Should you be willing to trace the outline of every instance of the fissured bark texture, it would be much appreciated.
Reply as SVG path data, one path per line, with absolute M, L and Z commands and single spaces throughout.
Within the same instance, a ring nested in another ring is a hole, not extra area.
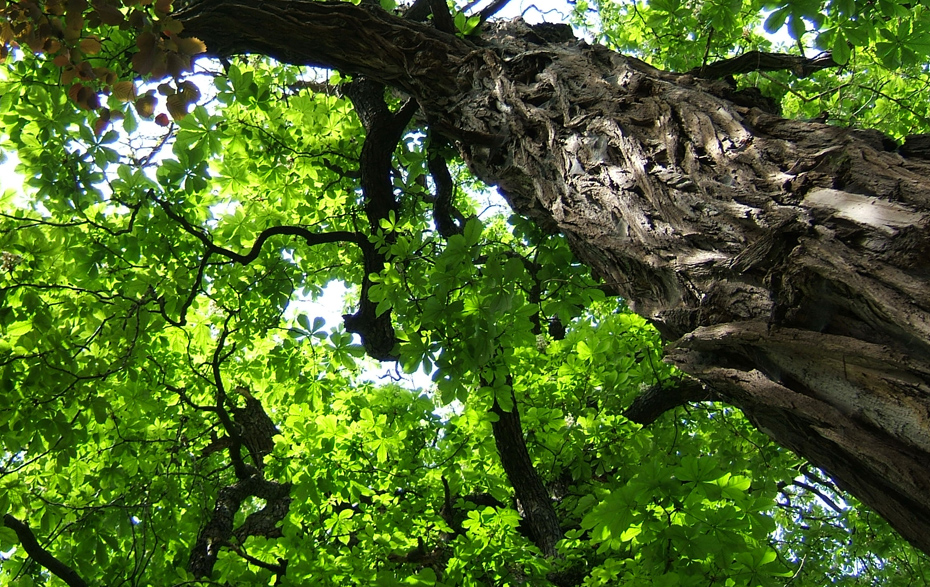
M 718 96 L 741 100 L 725 85 L 657 71 L 635 60 L 574 41 L 539 47 L 513 27 L 499 30 L 495 45 L 472 76 L 474 87 L 447 110 L 462 128 L 500 136 L 499 144 L 461 147 L 479 176 L 501 187 L 516 211 L 568 236 L 575 253 L 639 312 L 653 319 L 671 342 L 669 359 L 711 388 L 716 396 L 743 409 L 753 422 L 779 442 L 832 474 L 840 485 L 880 512 L 909 540 L 930 552 L 930 304 L 929 165 L 880 150 L 881 138 L 820 124 L 789 121 Z
M 261 9 L 212 0 L 194 3 L 180 18 L 215 52 L 261 52 L 295 63 L 325 65 L 367 75 L 414 95 L 433 127 L 453 139 L 479 178 L 500 188 L 515 210 L 548 230 L 565 233 L 578 257 L 639 312 L 654 320 L 670 342 L 669 359 L 708 386 L 716 397 L 737 406 L 772 438 L 829 472 L 839 484 L 881 513 L 911 542 L 930 553 L 930 208 L 930 164 L 884 151 L 881 137 L 820 124 L 785 120 L 754 107 L 752 97 L 733 92 L 725 83 L 658 71 L 641 62 L 574 39 L 556 26 L 533 30 L 517 22 L 490 28 L 474 41 L 462 40 L 363 6 L 309 2 L 264 2 Z M 257 10 L 267 26 L 256 26 Z

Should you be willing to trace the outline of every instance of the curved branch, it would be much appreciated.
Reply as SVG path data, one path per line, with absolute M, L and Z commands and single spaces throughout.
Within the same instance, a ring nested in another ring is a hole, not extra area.
M 361 188 L 365 199 L 365 211 L 369 226 L 375 231 L 381 220 L 389 218 L 392 213 L 398 214 L 400 210 L 394 191 L 391 166 L 393 154 L 408 124 L 418 107 L 416 100 L 408 100 L 397 112 L 391 112 L 384 99 L 385 88 L 381 83 L 362 78 L 354 81 L 346 86 L 345 94 L 352 102 L 366 132 L 366 136 L 360 155 Z M 373 358 L 384 361 L 397 360 L 395 352 L 396 338 L 389 311 L 378 314 L 376 305 L 369 299 L 368 292 L 371 286 L 370 274 L 378 272 L 383 268 L 386 258 L 383 254 L 370 245 L 364 252 L 364 275 L 361 286 L 359 309 L 353 314 L 343 315 L 346 330 L 360 335 L 367 353 Z M 394 234 L 388 234 L 388 242 L 393 242 Z
M 196 297 L 199 289 L 203 280 L 204 272 L 212 253 L 209 250 L 201 259 L 193 284 L 187 297 L 182 304 L 179 313 L 179 320 L 174 320 L 169 316 L 166 307 L 166 302 L 164 296 L 157 298 L 157 302 L 159 306 L 160 312 L 167 322 L 176 327 L 181 327 L 187 325 L 186 314 Z
M 172 210 L 169 203 L 153 196 L 154 200 L 171 219 L 179 223 L 186 232 L 200 240 L 210 254 L 219 254 L 245 266 L 253 261 L 258 257 L 265 242 L 273 236 L 282 235 L 297 236 L 305 240 L 307 244 L 311 246 L 321 244 L 350 242 L 360 245 L 363 249 L 370 244 L 362 235 L 356 232 L 344 231 L 337 231 L 322 233 L 315 233 L 304 227 L 287 225 L 270 227 L 262 231 L 256 239 L 248 253 L 241 254 L 215 244 L 204 230 L 194 226 L 185 218 Z
M 87 583 L 71 568 L 62 562 L 40 545 L 29 526 L 10 514 L 5 514 L 3 518 L 4 524 L 15 532 L 26 553 L 36 562 L 66 583 L 70 587 L 87 587 Z
M 441 155 L 435 152 L 430 152 L 427 162 L 428 169 L 436 187 L 433 211 L 434 223 L 439 234 L 446 239 L 454 235 L 462 233 L 465 221 L 461 213 L 453 205 L 454 183 L 445 160 Z
M 241 451 L 243 440 L 238 428 L 234 424 L 225 406 L 227 395 L 221 374 L 221 364 L 235 351 L 235 346 L 227 353 L 223 353 L 226 341 L 230 333 L 228 326 L 233 315 L 229 314 L 226 318 L 210 364 L 215 386 L 217 391 L 214 410 L 231 440 L 229 448 L 229 452 L 237 479 L 245 479 L 252 476 L 255 472 L 254 467 L 246 464 L 242 458 Z
M 511 0 L 493 0 L 490 4 L 483 9 L 479 14 L 481 23 L 484 23 L 504 8 Z

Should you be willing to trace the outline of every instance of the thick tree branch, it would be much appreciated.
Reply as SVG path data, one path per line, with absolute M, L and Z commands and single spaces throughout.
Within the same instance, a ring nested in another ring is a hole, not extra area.
M 403 14 L 404 18 L 408 20 L 420 22 L 426 21 L 429 17 L 431 13 L 430 0 L 415 0 L 405 11 Z
M 668 385 L 655 385 L 639 394 L 623 414 L 627 419 L 647 427 L 666 412 L 686 403 L 709 400 L 713 399 L 712 393 L 698 380 L 690 378 L 684 378 L 674 384 Z
M 524 519 L 527 523 L 534 542 L 544 555 L 551 557 L 559 556 L 556 545 L 563 537 L 558 516 L 553 506 L 549 493 L 534 466 L 527 449 L 516 399 L 512 394 L 513 408 L 508 411 L 503 410 L 495 398 L 491 411 L 498 419 L 491 424 L 501 463 L 512 486 Z
M 469 42 L 424 24 L 394 16 L 375 6 L 334 1 L 286 0 L 260 3 L 240 2 L 236 0 L 195 0 L 173 15 L 184 24 L 185 34 L 204 40 L 211 56 L 229 56 L 239 54 L 263 54 L 286 63 L 326 67 L 361 75 L 410 91 L 430 80 L 437 92 L 448 94 L 455 91 L 454 73 L 460 60 L 475 48 Z M 421 77 L 422 84 L 412 84 L 413 76 Z
M 718 79 L 737 74 L 743 74 L 758 71 L 777 71 L 788 70 L 798 77 L 806 77 L 813 73 L 822 69 L 837 67 L 841 64 L 836 63 L 829 52 L 810 58 L 788 54 L 749 51 L 737 57 L 727 59 L 692 69 L 687 73 L 700 77 L 710 79 Z
M 445 0 L 429 0 L 429 4 L 433 19 L 433 23 L 437 29 L 443 32 L 453 34 L 456 32 L 453 17 Z
M 393 153 L 418 106 L 415 100 L 409 100 L 396 112 L 391 112 L 384 99 L 385 87 L 379 83 L 363 78 L 354 81 L 346 86 L 345 93 L 353 103 L 367 133 L 360 155 L 361 186 L 365 200 L 365 210 L 368 223 L 372 231 L 377 230 L 381 221 L 389 218 L 391 214 L 399 215 L 400 209 L 394 193 L 392 161 Z M 389 311 L 377 314 L 377 305 L 370 301 L 368 294 L 371 286 L 370 274 L 380 272 L 386 260 L 385 255 L 370 245 L 364 255 L 364 273 L 360 295 L 359 308 L 354 314 L 343 315 L 346 331 L 359 334 L 367 353 L 374 358 L 381 360 L 396 360 L 397 356 L 394 350 L 396 338 Z M 387 241 L 393 243 L 394 235 L 388 234 Z
M 32 531 L 26 524 L 10 514 L 5 514 L 3 518 L 4 524 L 15 532 L 26 553 L 36 562 L 66 583 L 70 587 L 87 587 L 87 583 L 71 568 L 63 563 L 40 545 Z
M 483 23 L 487 21 L 503 9 L 511 0 L 494 0 L 487 6 L 480 11 L 480 22 Z
M 234 536 L 241 541 L 250 535 L 262 535 L 268 537 L 280 537 L 280 531 L 276 526 L 286 514 L 291 500 L 289 495 L 290 483 L 277 483 L 263 479 L 259 473 L 223 488 L 219 491 L 213 513 L 209 521 L 201 532 L 192 550 L 188 564 L 188 570 L 197 578 L 210 577 L 221 548 L 229 544 Z M 234 519 L 244 500 L 253 496 L 266 500 L 265 508 L 249 517 L 240 529 L 234 530 Z M 249 525 L 248 521 L 262 512 L 268 512 L 260 517 L 261 522 Z M 248 530 L 241 530 L 248 525 Z
M 432 148 L 428 155 L 428 169 L 436 187 L 436 191 L 433 209 L 433 219 L 438 232 L 443 238 L 448 238 L 455 234 L 460 234 L 464 227 L 465 220 L 461 213 L 454 207 L 453 200 L 455 185 L 445 159 Z

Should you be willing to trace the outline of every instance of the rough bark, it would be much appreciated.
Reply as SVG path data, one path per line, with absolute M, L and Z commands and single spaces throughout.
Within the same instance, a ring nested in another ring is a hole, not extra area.
M 414 95 L 434 128 L 453 140 L 480 178 L 499 186 L 515 210 L 547 229 L 564 233 L 578 256 L 641 313 L 653 319 L 671 343 L 669 358 L 723 399 L 739 407 L 763 430 L 828 472 L 844 487 L 885 516 L 908 540 L 930 553 L 930 238 L 927 228 L 930 205 L 930 163 L 883 150 L 882 139 L 825 125 L 785 120 L 757 108 L 724 83 L 663 72 L 605 49 L 514 24 L 492 28 L 473 44 L 370 8 L 325 3 L 270 1 L 249 8 L 229 1 L 200 1 L 181 15 L 189 32 L 203 39 L 213 53 L 260 52 L 294 63 L 318 64 L 367 75 Z
M 499 184 L 517 211 L 566 234 L 576 254 L 674 341 L 669 358 L 714 391 L 718 397 L 739 407 L 764 431 L 833 475 L 839 484 L 883 514 L 905 537 L 930 551 L 930 457 L 928 338 L 930 334 L 927 213 L 930 202 L 930 170 L 926 163 L 879 151 L 850 132 L 826 125 L 789 121 L 725 100 L 729 87 L 661 72 L 600 48 L 569 44 L 544 49 L 515 37 L 486 59 L 484 76 L 452 111 L 466 129 L 492 129 L 504 139 L 495 149 L 462 145 L 478 175 Z

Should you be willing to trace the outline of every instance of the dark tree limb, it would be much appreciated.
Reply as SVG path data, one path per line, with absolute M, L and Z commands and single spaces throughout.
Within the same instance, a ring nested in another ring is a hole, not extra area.
M 430 9 L 432 13 L 434 26 L 441 31 L 454 34 L 456 31 L 454 21 L 446 0 L 429 0 Z
M 339 231 L 316 233 L 304 227 L 289 225 L 269 227 L 260 233 L 247 253 L 238 253 L 216 244 L 205 230 L 192 224 L 182 215 L 174 211 L 167 201 L 157 198 L 150 192 L 150 197 L 155 201 L 168 217 L 180 225 L 183 230 L 200 241 L 206 249 L 200 263 L 193 287 L 182 305 L 179 319 L 175 320 L 168 316 L 163 298 L 159 299 L 162 314 L 168 322 L 176 326 L 186 325 L 186 313 L 196 297 L 209 259 L 213 254 L 217 254 L 243 265 L 247 265 L 257 258 L 267 240 L 275 235 L 299 236 L 310 246 L 326 244 L 351 242 L 360 247 L 363 255 L 363 300 L 367 300 L 367 291 L 370 286 L 367 274 L 379 271 L 383 265 L 383 258 L 368 240 L 359 232 Z M 380 345 L 373 345 L 370 353 L 374 357 L 383 360 L 391 359 L 390 350 L 394 345 L 393 329 L 390 325 L 388 316 L 389 331 L 381 324 L 371 332 L 380 332 L 378 340 L 386 337 L 390 340 Z M 386 219 L 389 210 L 397 207 L 393 203 L 393 194 L 389 193 L 391 202 L 380 204 L 385 208 L 369 214 L 383 214 Z M 372 308 L 361 315 L 363 321 L 375 322 L 377 318 L 367 316 L 374 313 L 375 306 L 371 304 Z M 347 330 L 361 334 L 360 330 L 351 330 L 347 325 Z M 365 343 L 367 349 L 373 343 Z M 388 347 L 386 351 L 382 351 L 381 347 Z M 390 168 L 390 158 L 386 164 Z M 363 335 L 363 343 L 367 338 Z
M 400 206 L 394 194 L 392 160 L 394 152 L 418 106 L 414 100 L 409 100 L 396 112 L 391 112 L 384 99 L 385 85 L 361 77 L 345 87 L 345 94 L 352 102 L 366 131 L 366 136 L 360 155 L 361 186 L 365 201 L 365 212 L 371 231 L 377 230 L 381 220 L 387 220 L 392 213 L 399 216 Z M 389 311 L 378 314 L 376 304 L 369 299 L 368 293 L 372 284 L 369 275 L 381 271 L 386 260 L 385 255 L 370 246 L 364 251 L 364 269 L 358 310 L 353 314 L 343 315 L 346 331 L 359 334 L 367 353 L 375 359 L 386 361 L 397 360 L 394 350 L 396 338 Z M 388 242 L 392 242 L 393 235 L 387 235 Z
M 915 135 L 910 135 L 905 138 L 904 142 L 899 149 L 899 153 L 907 157 L 925 159 L 930 159 L 930 134 L 919 134 Z
M 154 200 L 165 213 L 170 218 L 176 222 L 189 234 L 200 240 L 210 254 L 218 254 L 240 264 L 247 265 L 256 259 L 266 241 L 273 236 L 281 235 L 296 236 L 301 238 L 310 246 L 322 244 L 351 242 L 364 248 L 368 243 L 367 239 L 357 232 L 339 231 L 316 233 L 304 227 L 287 225 L 270 227 L 262 231 L 255 240 L 249 251 L 244 254 L 238 253 L 214 243 L 206 231 L 191 224 L 186 218 L 174 211 L 169 203 L 153 196 Z
M 828 496 L 817 488 L 801 481 L 796 480 L 791 483 L 796 486 L 812 492 L 838 514 L 844 514 L 844 509 L 839 506 Z
M 700 381 L 690 378 L 684 378 L 672 385 L 654 385 L 637 396 L 628 408 L 624 411 L 623 415 L 632 421 L 644 426 L 648 426 L 666 412 L 687 403 L 714 399 L 712 394 Z
M 175 320 L 169 316 L 166 307 L 166 302 L 163 296 L 157 299 L 161 314 L 165 320 L 174 326 L 184 326 L 188 323 L 186 317 L 189 309 L 196 297 L 203 281 L 204 273 L 212 253 L 208 250 L 201 259 L 198 268 L 193 284 L 178 313 L 179 317 Z
M 422 22 L 427 20 L 431 13 L 430 0 L 416 0 L 404 11 L 403 16 L 405 19 L 417 22 Z
M 227 395 L 221 373 L 221 365 L 232 352 L 223 353 L 227 338 L 230 333 L 228 326 L 233 314 L 229 314 L 225 321 L 210 363 L 213 380 L 216 390 L 214 409 L 225 431 L 231 440 L 229 447 L 229 455 L 234 467 L 234 471 L 238 479 L 245 479 L 254 475 L 257 469 L 246 464 L 242 457 L 241 449 L 243 444 L 242 438 L 237 427 L 233 422 L 225 406 Z
M 558 557 L 556 545 L 564 536 L 561 529 L 558 517 L 548 491 L 533 464 L 527 449 L 516 399 L 512 396 L 513 406 L 510 411 L 503 410 L 496 399 L 490 411 L 498 417 L 492 424 L 492 429 L 501 462 L 508 479 L 512 485 L 524 519 L 528 525 L 532 539 L 546 557 Z
M 233 546 L 233 549 L 238 555 L 249 563 L 253 565 L 270 571 L 280 578 L 285 575 L 288 563 L 288 560 L 279 558 L 277 564 L 263 561 L 247 553 L 244 549 Z
M 480 22 L 484 23 L 504 8 L 511 0 L 493 0 L 488 6 L 481 10 L 480 14 Z
M 4 525 L 13 530 L 27 554 L 36 562 L 66 583 L 70 587 L 87 587 L 87 583 L 71 568 L 59 560 L 46 549 L 41 546 L 29 526 L 10 514 L 5 514 L 3 518 Z
M 200 533 L 191 553 L 187 569 L 197 578 L 210 577 L 220 551 L 224 546 L 228 545 L 233 537 L 242 540 L 251 535 L 260 535 L 272 538 L 280 536 L 280 530 L 276 526 L 287 513 L 291 499 L 289 495 L 290 483 L 279 483 L 263 479 L 260 474 L 256 474 L 219 490 L 213 513 L 209 521 Z M 234 519 L 242 504 L 246 499 L 253 496 L 266 500 L 265 508 L 249 516 L 240 528 L 234 530 Z M 258 522 L 248 523 L 253 516 L 257 516 Z
M 826 52 L 813 58 L 809 58 L 787 54 L 751 51 L 734 58 L 727 59 L 692 69 L 687 73 L 700 77 L 710 79 L 718 79 L 737 74 L 743 74 L 758 71 L 779 71 L 788 70 L 798 77 L 806 77 L 818 70 L 837 67 L 841 65 L 833 61 L 831 53 Z
M 436 191 L 433 209 L 433 219 L 438 233 L 444 238 L 448 238 L 455 234 L 459 234 L 463 231 L 465 220 L 461 213 L 456 209 L 453 203 L 454 191 L 454 182 L 447 165 L 445 158 L 431 150 L 427 161 L 428 169 L 436 187 Z

